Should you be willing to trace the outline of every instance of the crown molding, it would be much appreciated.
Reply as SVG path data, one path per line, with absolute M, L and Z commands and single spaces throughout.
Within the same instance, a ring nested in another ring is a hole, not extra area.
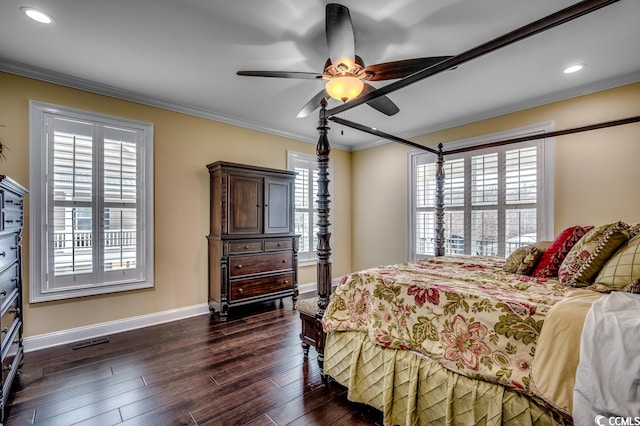
M 0 71 L 80 90 L 154 107 L 231 125 L 287 138 L 316 145 L 317 140 L 302 138 L 298 135 L 269 127 L 263 126 L 233 117 L 209 111 L 145 96 L 134 92 L 76 77 L 0 58 Z M 333 148 L 350 151 L 349 147 L 338 144 L 332 144 Z
M 316 144 L 317 140 L 302 137 L 292 133 L 259 125 L 233 117 L 209 111 L 148 97 L 134 92 L 52 71 L 15 62 L 0 58 L 0 70 L 5 72 L 94 93 L 210 120 L 291 139 L 307 143 Z M 529 99 L 523 102 L 515 103 L 499 108 L 493 109 L 424 127 L 416 132 L 396 134 L 402 138 L 407 139 L 499 116 L 613 88 L 640 81 L 640 71 L 620 76 Z M 392 142 L 383 139 L 361 144 L 352 147 L 332 142 L 331 147 L 349 152 L 364 150 Z

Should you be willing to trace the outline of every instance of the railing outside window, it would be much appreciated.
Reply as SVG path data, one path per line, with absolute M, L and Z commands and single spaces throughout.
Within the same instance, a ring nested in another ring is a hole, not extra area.
M 89 248 L 93 247 L 93 238 L 91 232 L 56 232 L 54 235 L 54 249 L 79 248 Z M 132 247 L 136 245 L 136 231 L 108 231 L 104 233 L 104 244 L 106 248 L 115 247 Z

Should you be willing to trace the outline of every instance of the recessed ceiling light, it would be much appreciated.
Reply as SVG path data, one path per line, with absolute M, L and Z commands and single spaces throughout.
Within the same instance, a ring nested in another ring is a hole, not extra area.
M 575 64 L 577 65 L 572 65 L 566 68 L 565 68 L 563 72 L 566 74 L 574 73 L 579 71 L 583 69 L 586 66 L 583 64 Z
M 25 6 L 20 9 L 23 13 L 31 19 L 35 21 L 40 23 L 49 24 L 53 22 L 53 18 L 48 14 L 42 11 L 29 7 Z

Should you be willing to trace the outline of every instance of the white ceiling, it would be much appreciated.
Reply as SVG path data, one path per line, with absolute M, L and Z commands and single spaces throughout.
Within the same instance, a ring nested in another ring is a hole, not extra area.
M 0 70 L 43 79 L 314 143 L 317 139 L 317 113 L 301 119 L 295 117 L 302 106 L 323 87 L 321 81 L 246 77 L 236 76 L 237 70 L 260 70 L 321 72 L 328 55 L 324 30 L 326 1 L 258 0 L 5 0 L 0 3 Z M 600 10 L 401 89 L 389 95 L 401 111 L 390 118 L 363 104 L 339 116 L 406 138 L 436 130 L 640 80 L 640 0 L 623 0 Z M 577 2 L 572 0 L 371 0 L 365 1 L 347 0 L 341 2 L 350 9 L 356 40 L 356 52 L 368 64 L 427 56 L 456 55 Z M 335 147 L 355 150 L 381 143 L 378 137 L 333 124 L 328 138 Z M 41 7 L 56 19 L 53 25 L 36 24 L 20 12 L 20 6 Z M 587 63 L 587 67 L 579 73 L 564 76 L 562 69 L 572 63 Z M 377 88 L 389 82 L 372 82 Z

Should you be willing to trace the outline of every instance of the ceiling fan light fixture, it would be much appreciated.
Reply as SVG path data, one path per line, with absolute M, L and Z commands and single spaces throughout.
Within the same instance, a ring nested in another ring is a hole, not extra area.
M 575 64 L 565 68 L 563 72 L 566 74 L 569 74 L 577 72 L 581 70 L 585 67 L 585 64 Z
M 343 102 L 347 102 L 361 94 L 364 88 L 364 84 L 362 80 L 352 76 L 340 76 L 329 79 L 326 85 L 325 89 L 329 95 L 333 98 Z
M 26 16 L 35 21 L 41 23 L 46 24 L 50 24 L 54 21 L 52 17 L 48 14 L 40 10 L 30 7 L 25 6 L 20 8 L 20 9 Z

